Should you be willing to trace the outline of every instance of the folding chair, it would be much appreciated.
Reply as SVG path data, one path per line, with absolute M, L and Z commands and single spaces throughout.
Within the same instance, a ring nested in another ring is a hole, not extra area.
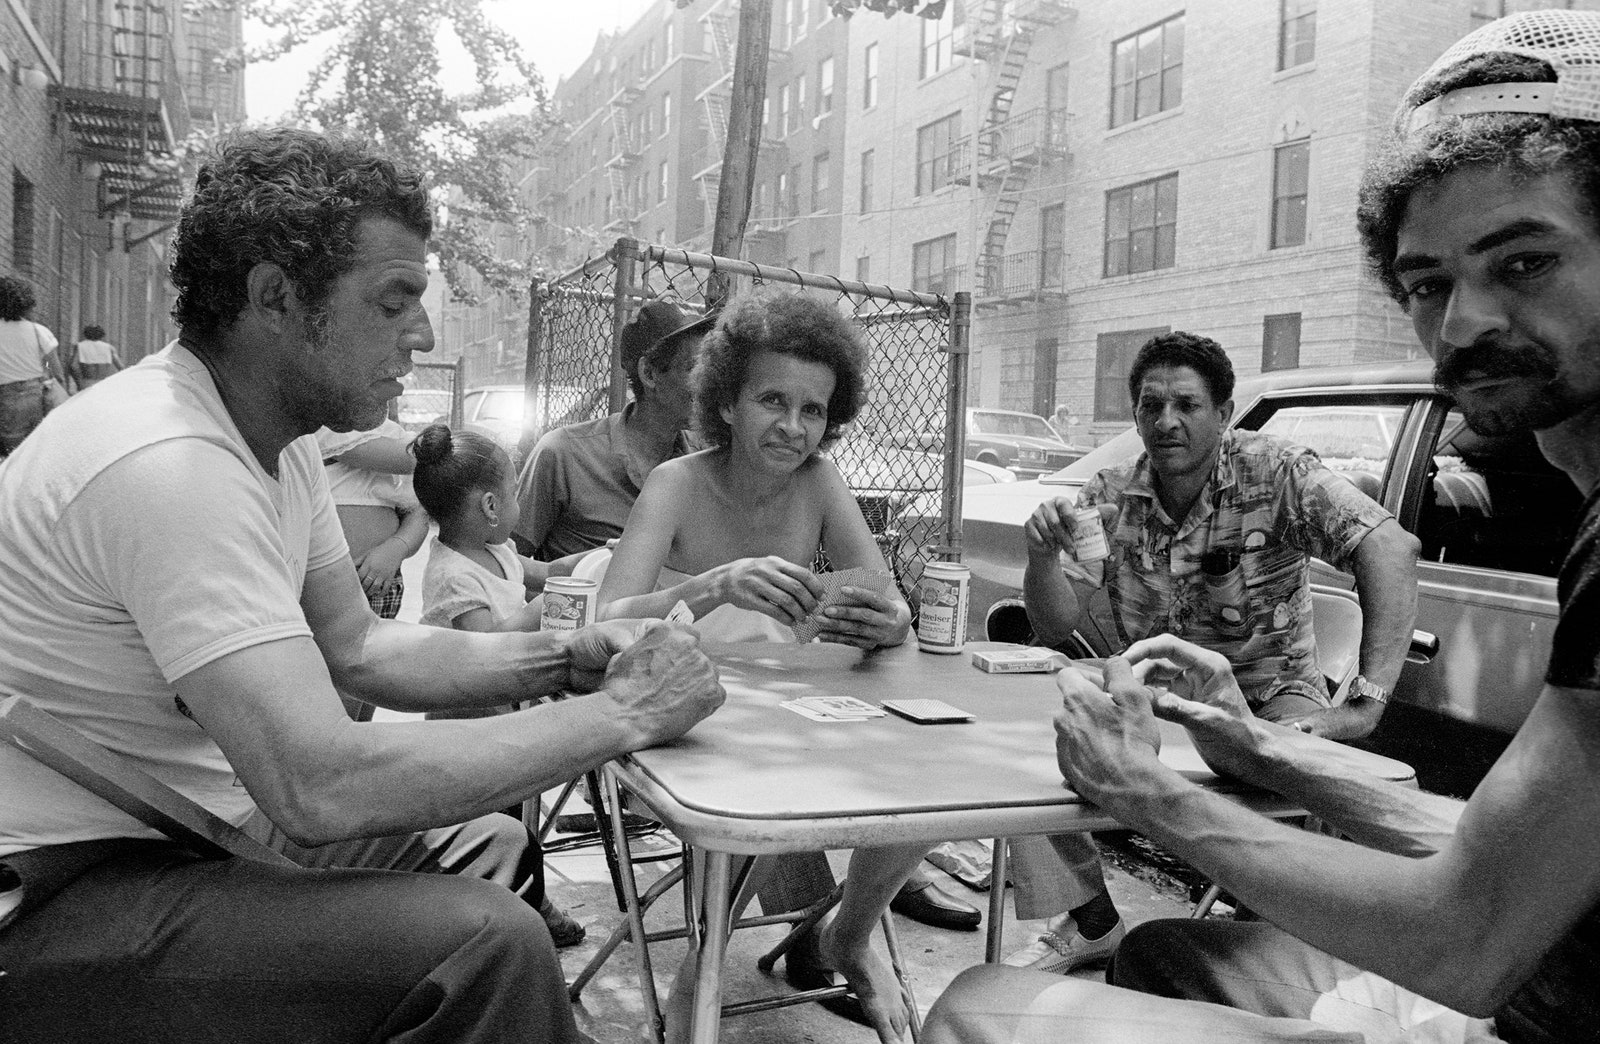
M 259 842 L 123 758 L 99 745 L 20 695 L 0 699 L 0 738 L 125 812 L 207 858 L 241 857 L 271 864 L 294 866 L 293 860 Z

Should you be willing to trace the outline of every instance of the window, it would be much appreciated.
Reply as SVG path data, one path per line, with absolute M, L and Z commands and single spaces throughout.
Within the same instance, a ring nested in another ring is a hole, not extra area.
M 1132 422 L 1133 414 L 1127 383 L 1133 360 L 1139 350 L 1150 338 L 1170 332 L 1170 327 L 1160 327 L 1103 333 L 1097 336 L 1097 350 L 1095 396 L 1095 420 Z
M 878 82 L 878 44 L 875 42 L 867 45 L 864 52 L 863 89 L 863 108 L 871 108 L 877 104 Z
M 1113 43 L 1111 113 L 1110 126 L 1114 128 L 1175 107 L 1181 103 L 1184 19 L 1182 14 Z
M 1284 70 L 1310 62 L 1315 58 L 1316 0 L 1280 0 L 1280 27 L 1278 57 L 1278 70 Z
M 800 193 L 801 167 L 797 164 L 791 167 L 788 174 L 788 195 L 785 202 L 788 215 L 798 215 L 800 211 Z
M 670 62 L 673 53 L 674 37 L 674 25 L 669 20 L 664 27 L 664 43 L 663 50 L 664 60 Z
M 787 135 L 791 122 L 790 117 L 792 86 L 785 83 L 780 89 L 778 110 L 779 126 L 779 138 Z
M 1470 14 L 1471 26 L 1474 30 L 1486 22 L 1497 20 L 1506 15 L 1506 9 L 1505 0 L 1472 0 Z
M 855 265 L 855 278 L 857 282 L 865 283 L 870 280 L 871 268 L 871 257 L 865 255 L 856 258 Z
M 830 169 L 829 165 L 830 157 L 829 153 L 825 152 L 815 155 L 813 161 L 811 200 L 811 208 L 813 212 L 823 209 L 824 203 L 824 197 L 830 187 Z
M 1576 522 L 1583 497 L 1569 479 L 1544 458 L 1531 434 L 1494 437 L 1479 436 L 1467 428 L 1459 411 L 1452 408 L 1445 417 L 1430 468 L 1432 490 L 1422 503 L 1415 532 L 1422 543 L 1421 560 L 1513 571 L 1553 577 L 1557 574 Z
M 875 150 L 869 149 L 861 153 L 860 170 L 859 209 L 861 213 L 871 212 L 875 154 Z
M 938 18 L 921 19 L 921 53 L 919 78 L 924 79 L 942 71 L 953 64 L 954 56 L 953 45 L 955 28 L 962 5 L 954 2 L 946 3 Z
M 664 93 L 662 99 L 661 122 L 661 136 L 665 136 L 670 132 L 671 120 L 671 97 L 670 93 Z
M 1298 368 L 1301 331 L 1301 314 L 1297 312 L 1264 316 L 1263 324 L 1263 344 L 1261 368 L 1263 372 L 1274 370 Z
M 952 170 L 951 163 L 954 151 L 954 143 L 960 131 L 960 113 L 958 112 L 920 128 L 917 133 L 917 161 L 915 194 L 919 196 L 932 192 L 950 183 Z
M 1054 412 L 1059 340 L 1053 337 L 1039 339 L 1035 346 L 1032 382 L 1032 395 L 1031 412 L 1042 417 L 1048 417 Z
M 1046 97 L 1048 144 L 1051 148 L 1060 149 L 1066 147 L 1066 126 L 1069 115 L 1068 108 L 1068 63 L 1063 63 L 1046 70 Z
M 1106 231 L 1104 273 L 1107 277 L 1173 267 L 1175 263 L 1175 234 L 1177 203 L 1178 175 L 1172 175 L 1107 192 Z
M 790 174 L 782 171 L 778 176 L 776 184 L 776 204 L 782 216 L 792 216 L 794 211 L 788 209 L 790 194 Z
M 819 115 L 831 112 L 833 107 L 834 85 L 834 60 L 831 56 L 822 60 L 819 66 L 817 111 Z
M 953 233 L 944 236 L 913 244 L 913 290 L 939 294 L 947 292 L 948 277 L 954 274 L 952 270 L 956 249 L 957 236 Z
M 658 172 L 658 194 L 657 203 L 663 203 L 668 200 L 669 179 L 669 161 L 661 161 Z
M 1290 401 L 1269 406 L 1273 412 L 1263 420 L 1258 421 L 1260 410 L 1252 411 L 1251 421 L 1258 424 L 1258 431 L 1282 438 L 1315 451 L 1329 469 L 1341 475 L 1374 500 L 1382 500 L 1384 479 L 1407 408 L 1398 400 L 1391 404 L 1370 399 L 1360 400 L 1319 399 L 1312 403 Z
M 13 218 L 13 249 L 12 264 L 19 274 L 29 275 L 33 273 L 35 241 L 35 192 L 33 183 L 14 169 L 13 176 L 12 210 Z
M 1274 154 L 1272 230 L 1271 247 L 1276 248 L 1302 245 L 1306 242 L 1308 178 L 1309 170 L 1309 142 L 1303 141 L 1278 147 Z
M 1063 272 L 1065 228 L 1064 203 L 1041 208 L 1038 285 L 1042 289 L 1056 289 L 1063 286 Z
M 807 271 L 814 273 L 823 273 L 826 268 L 826 251 L 821 249 L 810 252 Z

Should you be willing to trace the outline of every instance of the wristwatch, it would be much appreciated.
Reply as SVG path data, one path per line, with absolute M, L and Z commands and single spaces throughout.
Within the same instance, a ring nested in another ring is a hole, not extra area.
M 1371 700 L 1380 704 L 1386 704 L 1389 699 L 1389 692 L 1381 686 L 1367 679 L 1361 675 L 1357 675 L 1351 685 L 1350 700 L 1363 699 Z

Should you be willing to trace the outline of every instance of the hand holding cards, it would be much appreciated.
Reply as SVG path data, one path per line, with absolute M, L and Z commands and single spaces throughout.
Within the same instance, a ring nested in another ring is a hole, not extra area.
M 854 587 L 882 594 L 888 591 L 893 578 L 886 571 L 867 567 L 858 567 L 839 571 L 818 574 L 817 579 L 824 589 L 824 594 L 811 614 L 792 628 L 797 642 L 808 643 L 814 640 L 822 630 L 826 621 L 825 612 L 829 607 L 837 605 L 844 601 L 841 591 L 846 587 Z

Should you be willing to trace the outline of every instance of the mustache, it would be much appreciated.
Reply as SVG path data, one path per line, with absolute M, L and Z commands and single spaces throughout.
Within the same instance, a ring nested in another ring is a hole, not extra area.
M 1443 392 L 1472 380 L 1530 377 L 1549 379 L 1557 376 L 1557 368 L 1544 350 L 1534 345 L 1512 345 L 1490 340 L 1478 342 L 1464 348 L 1454 350 L 1437 363 L 1434 374 L 1434 385 Z

